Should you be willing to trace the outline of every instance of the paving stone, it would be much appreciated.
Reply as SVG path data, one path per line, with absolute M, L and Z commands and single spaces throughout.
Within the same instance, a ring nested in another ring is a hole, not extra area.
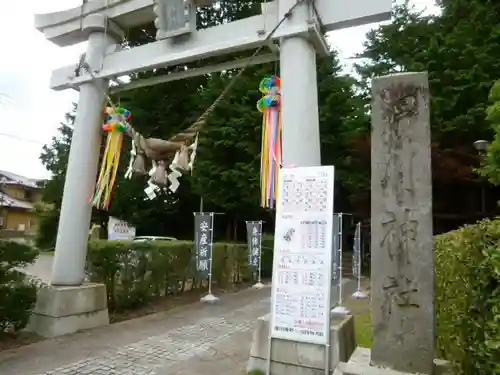
M 212 348 L 229 339 L 233 334 L 245 332 L 251 335 L 256 319 L 269 309 L 269 296 L 229 312 L 222 316 L 203 317 L 195 324 L 185 325 L 128 345 L 111 350 L 99 356 L 77 362 L 36 375 L 98 375 L 102 374 L 141 375 L 153 375 L 162 374 L 170 368 L 183 365 L 192 358 L 197 359 L 210 352 Z M 215 351 L 212 355 L 221 355 Z
M 106 327 L 39 343 L 7 352 L 0 353 L 0 374 L 39 375 L 202 375 L 210 374 L 225 375 L 242 375 L 246 366 L 251 343 L 254 324 L 259 317 L 269 312 L 270 304 L 270 288 L 259 290 L 248 290 L 221 298 L 220 304 L 212 306 L 197 304 L 165 313 L 161 313 L 116 324 Z

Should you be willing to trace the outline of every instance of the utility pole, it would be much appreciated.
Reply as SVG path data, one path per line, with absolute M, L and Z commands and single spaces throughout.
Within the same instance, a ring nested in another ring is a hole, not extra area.
M 4 189 L 5 189 L 6 178 L 2 177 L 0 180 L 0 219 L 1 217 L 0 225 L 0 229 L 2 229 L 6 226 L 7 222 L 7 211 L 5 210 L 4 210 L 5 204 L 5 193 Z M 5 211 L 5 215 L 4 212 L 4 211 Z

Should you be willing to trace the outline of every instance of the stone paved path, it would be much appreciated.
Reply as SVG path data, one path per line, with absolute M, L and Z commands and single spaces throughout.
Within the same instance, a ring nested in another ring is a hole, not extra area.
M 83 332 L 57 339 L 46 341 L 9 351 L 0 353 L 0 375 L 7 375 L 154 375 L 203 375 L 207 374 L 228 375 L 240 375 L 244 373 L 249 351 L 254 324 L 257 318 L 269 312 L 270 296 L 270 287 L 262 290 L 246 290 L 233 295 L 223 297 L 218 305 L 213 306 L 198 304 L 185 307 L 176 311 L 160 313 L 94 330 Z
M 221 375 L 244 375 L 256 319 L 270 311 L 270 287 L 260 290 L 246 290 L 235 294 L 223 296 L 219 304 L 211 306 L 200 303 L 161 313 L 67 336 L 0 353 L 0 375 L 204 375 L 208 374 Z M 355 289 L 355 282 L 345 280 L 344 295 L 349 297 Z

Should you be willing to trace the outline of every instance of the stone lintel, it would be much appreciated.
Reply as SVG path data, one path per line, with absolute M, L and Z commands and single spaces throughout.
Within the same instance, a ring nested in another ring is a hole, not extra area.
M 86 3 L 83 8 L 79 7 L 59 12 L 35 15 L 35 27 L 44 34 L 47 39 L 60 46 L 66 46 L 75 44 L 85 41 L 85 35 L 81 33 L 81 18 L 91 14 L 99 13 L 104 15 L 125 29 L 146 24 L 154 21 L 155 17 L 153 10 L 154 0 L 93 0 Z M 392 0 L 350 0 L 348 8 L 342 0 L 316 0 L 316 6 L 326 31 L 330 31 L 340 29 L 389 20 L 391 15 Z M 197 6 L 203 6 L 214 2 L 213 0 L 194 0 Z M 276 0 L 272 3 L 276 3 L 280 0 Z
M 101 14 L 92 14 L 87 16 L 83 19 L 82 24 L 81 32 L 83 36 L 87 39 L 90 34 L 96 32 L 101 32 L 106 33 L 112 36 L 117 40 L 121 40 L 125 35 L 125 31 L 115 22 L 113 20 L 107 19 L 107 17 Z
M 63 11 L 44 14 L 39 14 L 35 15 L 35 26 L 37 30 L 44 33 L 46 39 L 54 43 L 59 46 L 67 46 L 79 43 L 85 41 L 88 35 L 82 31 L 82 22 L 87 16 L 94 15 L 101 15 L 106 17 L 121 28 L 126 29 L 148 23 L 154 21 L 153 4 L 153 0 L 93 0 L 84 4 L 84 7 L 77 7 Z

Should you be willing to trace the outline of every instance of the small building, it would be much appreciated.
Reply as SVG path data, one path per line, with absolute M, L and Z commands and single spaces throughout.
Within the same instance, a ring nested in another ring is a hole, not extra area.
M 41 202 L 43 180 L 32 179 L 9 172 L 0 170 L 0 230 L 4 232 L 8 232 L 14 236 L 17 234 L 24 234 L 32 237 L 36 232 L 38 228 L 38 216 L 35 210 L 34 204 Z

